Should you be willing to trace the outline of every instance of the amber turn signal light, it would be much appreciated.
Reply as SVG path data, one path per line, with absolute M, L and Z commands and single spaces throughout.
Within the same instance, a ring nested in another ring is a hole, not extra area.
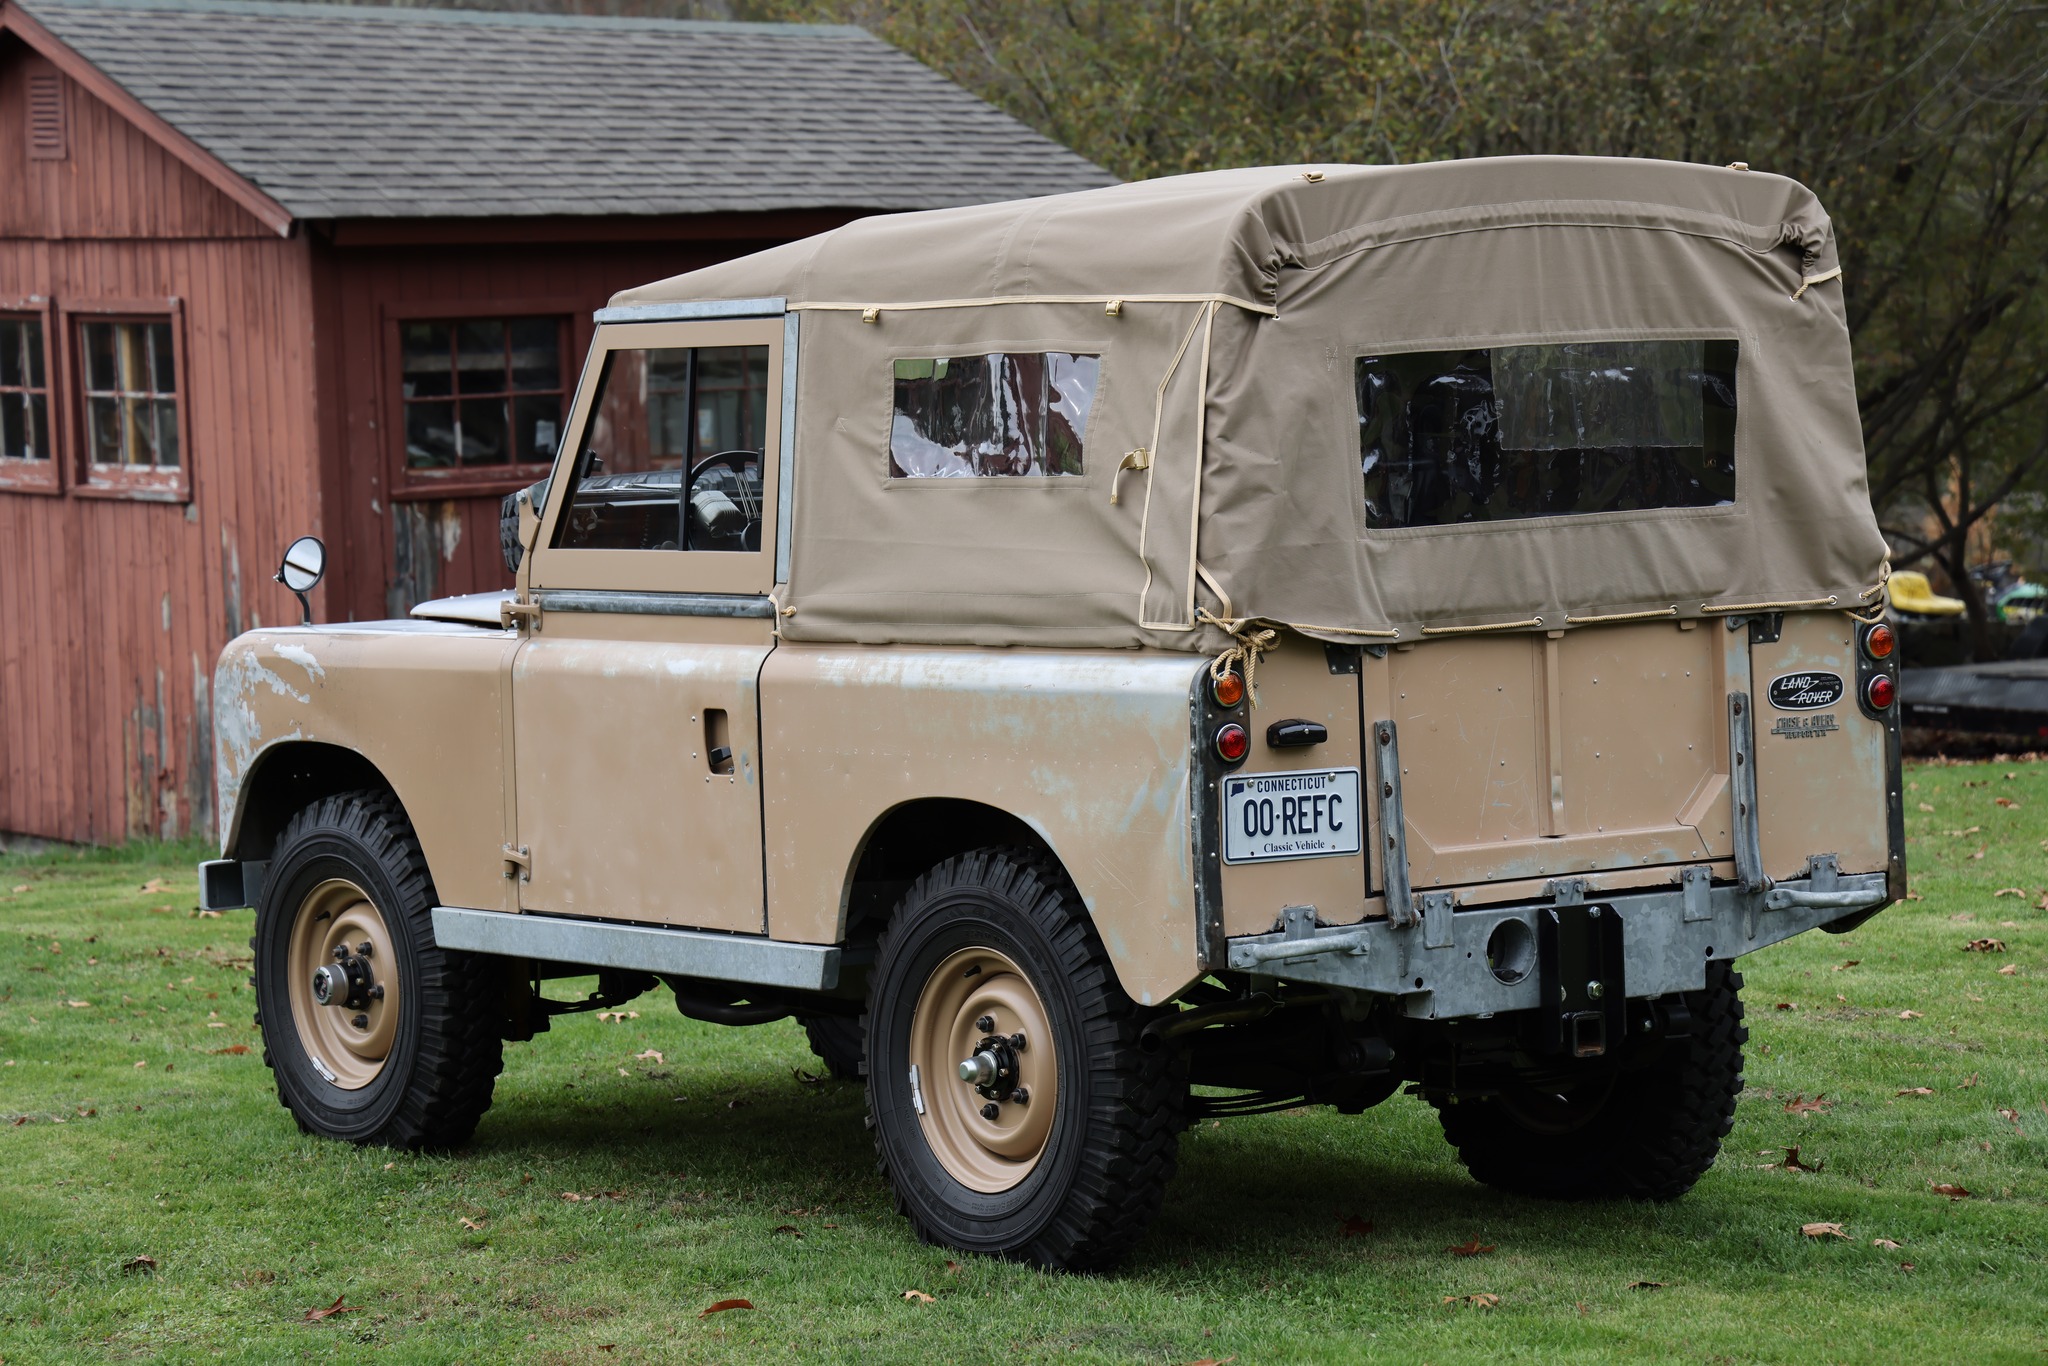
M 1211 677 L 1211 695 L 1219 706 L 1229 708 L 1239 705 L 1244 700 L 1246 688 L 1243 675 L 1233 669 Z
M 1235 723 L 1229 723 L 1219 728 L 1215 734 L 1214 744 L 1216 752 L 1226 763 L 1235 764 L 1242 762 L 1248 754 L 1250 745 L 1249 735 L 1244 727 Z
M 1870 706 L 1877 711 L 1887 710 L 1895 700 L 1896 686 L 1890 675 L 1880 674 L 1870 680 L 1866 689 L 1866 697 Z
M 1863 636 L 1863 647 L 1867 656 L 1874 660 L 1884 660 L 1892 655 L 1896 647 L 1896 638 L 1893 630 L 1889 625 L 1880 623 L 1871 627 Z

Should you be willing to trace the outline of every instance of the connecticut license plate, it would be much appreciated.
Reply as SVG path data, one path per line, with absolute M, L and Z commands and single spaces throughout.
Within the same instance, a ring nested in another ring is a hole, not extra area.
M 1260 774 L 1236 774 L 1224 779 L 1224 858 L 1229 864 L 1361 853 L 1364 821 L 1359 770 L 1347 768 Z

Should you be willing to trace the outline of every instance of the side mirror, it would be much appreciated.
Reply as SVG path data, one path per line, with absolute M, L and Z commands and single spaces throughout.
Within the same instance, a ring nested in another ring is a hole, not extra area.
M 304 625 L 312 625 L 312 616 L 307 594 L 324 577 L 325 559 L 324 543 L 316 537 L 304 536 L 293 541 L 287 549 L 274 579 L 285 586 L 296 595 L 301 605 Z
M 508 573 L 516 574 L 526 553 L 533 548 L 539 531 L 541 506 L 547 495 L 549 480 L 544 479 L 528 487 L 506 495 L 501 504 L 501 548 Z

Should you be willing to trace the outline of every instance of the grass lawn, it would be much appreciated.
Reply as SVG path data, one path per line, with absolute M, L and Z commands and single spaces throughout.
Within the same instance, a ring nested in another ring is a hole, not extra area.
M 1749 1084 L 1720 1162 L 1689 1197 L 1670 1206 L 1566 1206 L 1498 1196 L 1466 1178 L 1422 1102 L 1401 1096 L 1359 1118 L 1315 1110 L 1204 1126 L 1188 1134 L 1164 1216 L 1121 1272 L 1102 1278 L 1052 1275 L 918 1246 L 875 1177 L 858 1088 L 797 1077 L 812 1061 L 793 1024 L 729 1031 L 684 1020 L 658 995 L 616 1024 L 581 1015 L 508 1052 L 495 1104 L 467 1151 L 421 1157 L 306 1138 L 278 1105 L 250 1019 L 246 912 L 198 918 L 192 846 L 0 857 L 0 1360 L 383 1358 L 434 1362 L 814 1359 L 1143 1361 L 1618 1359 L 1702 1361 L 2039 1360 L 2048 1348 L 2048 910 L 2048 763 L 1912 768 L 1910 861 L 1918 897 L 1845 938 L 1814 934 L 1748 958 Z M 756 1306 L 700 1319 L 699 1310 L 732 1296 Z M 1840 1224 L 1847 1239 L 1802 1237 L 1816 1221 Z M 1978 938 L 2003 940 L 2005 952 L 1965 951 Z M 339 1297 L 350 1312 L 304 1321 Z M 1812 1172 L 1783 1165 L 1790 1145 Z

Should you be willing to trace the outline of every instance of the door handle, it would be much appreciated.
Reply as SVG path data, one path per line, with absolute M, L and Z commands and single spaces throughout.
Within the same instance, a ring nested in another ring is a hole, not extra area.
M 1287 719 L 1271 723 L 1267 729 L 1267 744 L 1273 748 L 1288 748 L 1307 747 L 1326 743 L 1328 736 L 1327 728 L 1322 724 L 1303 719 Z

